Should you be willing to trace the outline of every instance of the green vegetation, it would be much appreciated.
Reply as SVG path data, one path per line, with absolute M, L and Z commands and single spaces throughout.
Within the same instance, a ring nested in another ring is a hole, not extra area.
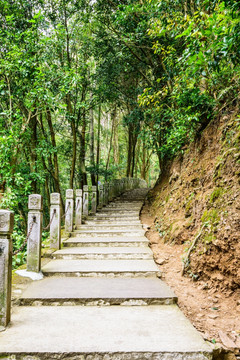
M 25 237 L 27 218 L 27 196 L 31 193 L 41 193 L 44 197 L 44 213 L 48 212 L 51 191 L 61 192 L 63 205 L 65 189 L 91 184 L 118 176 L 139 176 L 151 182 L 156 180 L 160 172 L 164 172 L 167 162 L 180 152 L 206 128 L 217 113 L 223 112 L 236 105 L 239 92 L 240 58 L 240 22 L 238 1 L 232 0 L 221 1 L 139 0 L 102 0 L 90 1 L 54 0 L 50 1 L 30 0 L 15 1 L 3 0 L 0 5 L 1 37 L 0 72 L 0 179 L 1 207 L 15 210 L 14 247 L 19 247 Z M 231 136 L 227 135 L 226 141 L 231 141 Z M 238 143 L 237 134 L 233 134 Z
M 215 188 L 211 194 L 210 197 L 209 201 L 211 202 L 209 203 L 214 203 L 217 199 L 221 197 L 224 192 L 224 189 L 220 187 L 216 188 Z

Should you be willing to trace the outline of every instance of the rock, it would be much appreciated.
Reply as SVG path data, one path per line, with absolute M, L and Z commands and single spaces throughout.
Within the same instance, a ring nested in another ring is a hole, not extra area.
M 167 262 L 166 261 L 164 258 L 158 258 L 154 261 L 159 265 L 162 265 Z
M 221 340 L 224 346 L 230 349 L 235 349 L 236 347 L 236 345 L 228 335 L 222 331 L 219 331 L 218 333 Z
M 212 319 L 215 319 L 219 317 L 217 314 L 209 314 L 208 317 Z
M 150 226 L 149 225 L 143 224 L 143 230 L 148 231 L 146 230 L 150 230 Z

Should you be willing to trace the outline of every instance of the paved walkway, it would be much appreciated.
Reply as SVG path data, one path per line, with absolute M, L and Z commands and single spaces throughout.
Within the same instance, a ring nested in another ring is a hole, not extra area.
M 145 190 L 133 190 L 123 195 L 94 216 L 89 216 L 86 222 L 75 230 L 64 243 L 64 247 L 52 254 L 52 260 L 43 267 L 44 280 L 32 282 L 19 299 L 20 306 L 14 307 L 11 324 L 6 331 L 0 333 L 0 358 L 21 360 L 56 359 L 82 360 L 139 359 L 170 360 L 174 359 L 199 360 L 211 359 L 211 350 L 198 333 L 180 311 L 177 305 L 177 298 L 171 289 L 160 279 L 161 273 L 155 263 L 139 219 L 139 214 L 146 192 Z

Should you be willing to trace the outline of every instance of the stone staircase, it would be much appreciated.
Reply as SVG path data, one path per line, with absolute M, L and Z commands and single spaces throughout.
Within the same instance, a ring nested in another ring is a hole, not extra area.
M 19 299 L 19 306 L 14 306 L 11 323 L 6 330 L 0 334 L 0 359 L 34 360 L 45 359 L 93 360 L 168 359 L 204 360 L 212 358 L 212 351 L 178 308 L 176 296 L 168 286 L 160 279 L 161 275 L 153 257 L 139 219 L 139 213 L 147 190 L 140 189 L 127 192 L 104 208 L 94 216 L 89 216 L 83 225 L 79 226 L 64 243 L 62 249 L 54 252 L 51 259 L 42 269 L 44 280 L 32 282 Z

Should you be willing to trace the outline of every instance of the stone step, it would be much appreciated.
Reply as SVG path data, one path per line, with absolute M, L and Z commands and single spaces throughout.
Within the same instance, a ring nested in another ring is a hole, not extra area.
M 161 276 L 160 272 L 157 266 L 153 260 L 53 260 L 48 263 L 42 268 L 42 273 L 46 276 L 65 276 L 88 277 L 100 277 L 104 276 L 113 277 L 138 277 Z
M 158 306 L 70 306 L 31 306 L 14 308 L 11 324 L 6 331 L 0 332 L 0 357 L 7 359 L 32 359 L 36 360 L 49 359 L 69 359 L 73 360 L 84 359 L 104 360 L 108 359 L 129 360 L 133 359 L 164 360 L 212 360 L 212 350 L 181 312 L 176 305 L 160 305 Z
M 142 204 L 140 205 L 134 205 L 131 203 L 127 204 L 123 204 L 119 203 L 118 204 L 114 203 L 111 203 L 107 205 L 103 208 L 106 209 L 122 209 L 120 210 L 125 209 L 128 211 L 131 210 L 140 210 L 142 206 Z
M 18 300 L 19 305 L 30 305 L 34 306 L 47 305 L 67 305 L 65 304 L 86 305 L 160 305 L 164 304 L 169 305 L 177 302 L 177 298 L 173 291 L 162 281 L 156 278 L 80 278 L 72 277 L 64 278 L 52 277 L 31 283 Z
M 141 209 L 131 209 L 115 208 L 110 208 L 104 207 L 102 210 L 102 212 L 112 213 L 116 213 L 123 214 L 127 216 L 129 215 L 127 214 L 139 214 L 140 210 Z
M 113 220 L 105 220 L 98 219 L 94 220 L 86 220 L 84 223 L 84 225 L 100 225 L 104 226 L 113 225 L 122 225 L 126 226 L 133 225 L 141 225 L 141 223 L 139 219 L 137 220 L 127 220 L 123 219 Z
M 86 237 L 82 238 L 78 237 L 72 237 L 67 240 L 63 242 L 63 246 L 66 247 L 74 247 L 78 246 L 79 247 L 83 246 L 86 247 L 86 246 L 93 247 L 99 246 L 104 247 L 126 247 L 124 246 L 131 247 L 144 246 L 148 247 L 149 243 L 146 237 L 142 236 L 136 237 L 133 236 L 129 237 L 128 236 L 122 237 L 118 236 L 120 237 L 104 237 L 106 238 L 100 237 Z
M 141 209 L 142 205 L 143 205 L 142 203 L 138 204 L 133 204 L 132 202 L 128 203 L 123 203 L 117 202 L 119 203 L 114 202 L 113 203 L 109 203 L 105 208 L 121 208 L 125 209 L 125 208 L 129 210 L 130 209 Z
M 144 236 L 145 232 L 144 230 L 138 229 L 131 232 L 130 233 L 128 229 L 125 229 L 121 230 L 74 230 L 71 234 L 72 237 L 82 237 L 80 238 L 89 237 L 117 237 L 117 236 L 121 237 L 126 235 L 129 237 Z
M 111 215 L 100 213 L 98 213 L 94 216 L 88 217 L 88 219 L 96 220 L 100 221 L 105 220 L 113 221 L 116 220 L 116 221 L 120 220 L 122 221 L 126 219 L 131 220 L 139 220 L 139 215 L 135 216 L 136 215 L 132 216 L 128 215 L 127 217 L 120 215 Z
M 149 247 L 101 247 L 69 247 L 56 251 L 52 254 L 52 258 L 55 259 L 99 259 L 97 260 L 106 259 L 136 259 L 134 260 L 141 259 L 153 259 L 153 253 Z
M 108 224 L 101 223 L 99 224 L 92 224 L 94 225 L 85 224 L 76 227 L 76 230 L 84 231 L 85 232 L 89 230 L 105 230 L 113 230 L 124 231 L 126 230 L 131 231 L 131 230 L 135 231 L 142 230 L 142 225 L 140 224 L 117 224 L 116 223 Z

